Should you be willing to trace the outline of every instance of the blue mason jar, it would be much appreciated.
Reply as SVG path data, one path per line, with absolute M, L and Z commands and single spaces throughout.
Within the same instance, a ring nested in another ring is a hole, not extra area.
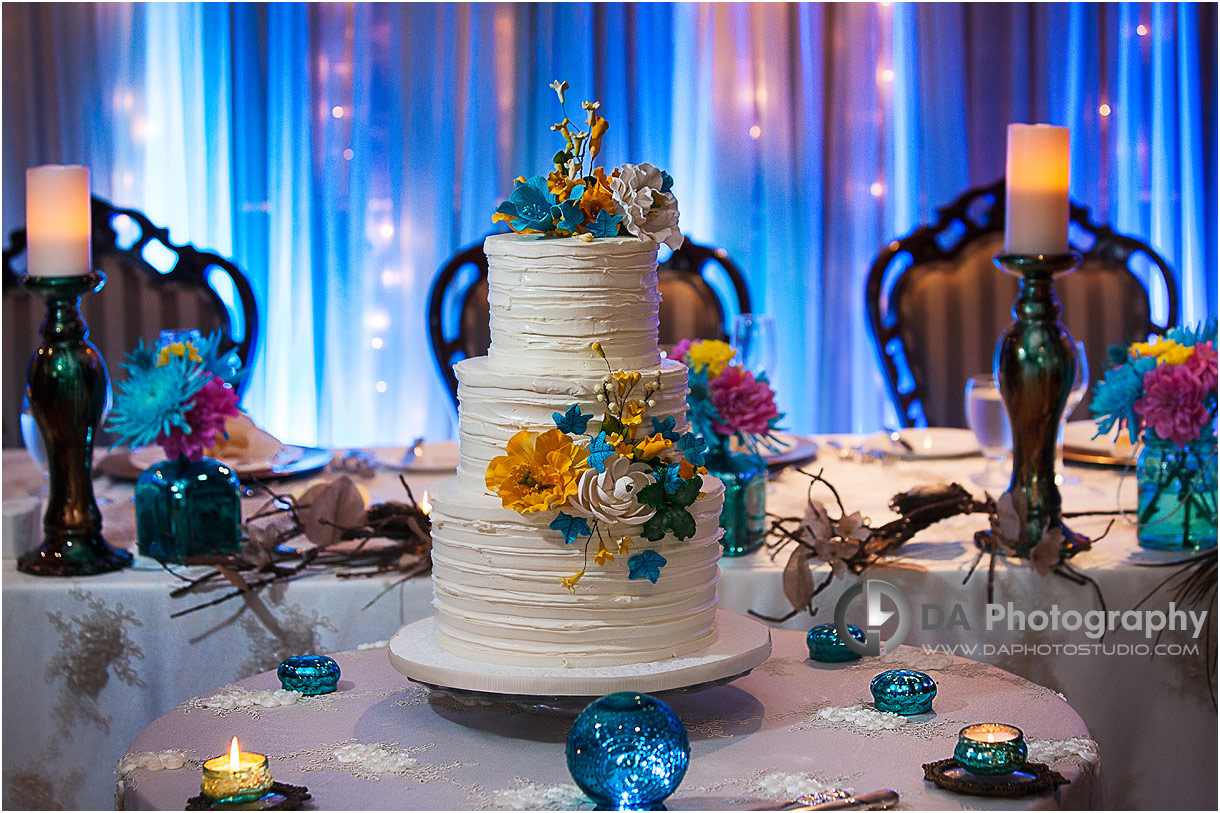
M 1160 438 L 1150 430 L 1145 432 L 1144 445 L 1137 463 L 1138 501 L 1137 534 L 1140 546 L 1152 549 L 1189 551 L 1216 547 L 1217 543 L 1217 444 L 1215 438 L 1198 440 L 1181 447 Z
M 197 555 L 237 551 L 241 546 L 241 529 L 240 485 L 236 474 L 227 464 L 205 457 L 193 463 L 183 456 L 155 464 L 143 472 L 136 483 L 135 494 L 138 546 L 140 554 L 160 559 L 177 559 Z
M 763 459 L 750 453 L 728 451 L 722 442 L 715 442 L 704 457 L 708 473 L 719 478 L 725 486 L 724 503 L 719 526 L 725 531 L 721 540 L 724 557 L 736 557 L 746 555 L 758 549 L 764 541 L 766 530 L 766 499 L 767 465 Z

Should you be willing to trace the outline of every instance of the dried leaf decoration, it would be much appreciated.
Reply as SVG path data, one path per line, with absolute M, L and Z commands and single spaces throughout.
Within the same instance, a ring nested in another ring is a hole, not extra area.
M 340 477 L 325 484 L 317 484 L 308 489 L 298 501 L 300 517 L 304 532 L 309 541 L 320 548 L 326 548 L 341 540 L 345 528 L 359 527 L 365 524 L 366 507 L 365 498 L 354 482 L 349 477 Z
M 814 583 L 812 574 L 809 564 L 810 552 L 808 548 L 802 545 L 797 545 L 793 551 L 785 567 L 783 574 L 783 588 L 785 595 L 793 608 L 802 609 L 809 606 L 814 596 Z

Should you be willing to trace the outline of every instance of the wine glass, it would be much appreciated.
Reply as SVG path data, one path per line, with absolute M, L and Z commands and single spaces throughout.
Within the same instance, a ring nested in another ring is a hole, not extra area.
M 1065 473 L 1063 455 L 1064 435 L 1069 416 L 1081 402 L 1088 390 L 1090 378 L 1086 350 L 1083 341 L 1075 341 L 1076 357 L 1076 373 L 1064 411 L 1059 422 L 1056 444 L 1055 471 L 1055 484 L 1059 485 L 1080 483 L 1080 478 Z
M 731 342 L 732 348 L 737 351 L 735 358 L 744 368 L 751 371 L 756 375 L 773 373 L 776 362 L 776 327 L 774 317 L 762 314 L 744 313 L 735 317 L 732 325 Z
M 984 488 L 991 489 L 1004 488 L 1009 484 L 1011 473 L 1009 463 L 1012 447 L 1012 434 L 1005 406 L 999 389 L 992 375 L 976 375 L 967 380 L 965 392 L 965 404 L 967 423 L 975 435 L 987 463 L 985 469 L 972 478 L 974 482 Z

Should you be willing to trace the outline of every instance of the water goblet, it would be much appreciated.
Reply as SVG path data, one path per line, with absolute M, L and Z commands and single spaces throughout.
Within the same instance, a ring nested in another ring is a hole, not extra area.
M 776 326 L 774 317 L 761 314 L 745 313 L 736 316 L 732 324 L 731 347 L 737 351 L 735 361 L 741 364 L 744 368 L 753 372 L 756 376 L 764 373 L 773 375 L 776 362 Z
M 1009 483 L 1011 475 L 1009 463 L 1012 447 L 1012 434 L 1004 402 L 993 375 L 976 375 L 968 379 L 965 391 L 965 406 L 968 425 L 975 435 L 987 463 L 985 469 L 971 478 L 975 483 L 984 488 L 991 489 L 1005 488 Z
M 1076 484 L 1081 482 L 1079 478 L 1065 472 L 1063 455 L 1064 447 L 1064 435 L 1069 416 L 1081 402 L 1085 396 L 1089 387 L 1090 377 L 1085 345 L 1081 340 L 1075 342 L 1077 364 L 1076 373 L 1065 408 L 1059 422 L 1056 444 L 1055 469 L 1055 485 Z

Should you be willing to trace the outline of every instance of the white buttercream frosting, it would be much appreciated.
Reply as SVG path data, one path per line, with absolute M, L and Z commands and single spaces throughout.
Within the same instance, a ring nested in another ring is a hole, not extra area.
M 488 237 L 483 246 L 489 263 L 488 280 L 491 338 L 488 358 L 498 368 L 543 376 L 605 371 L 605 363 L 588 349 L 593 340 L 600 340 L 613 369 L 653 370 L 660 361 L 657 342 L 659 302 L 656 271 L 657 243 L 634 238 L 602 238 L 587 243 L 578 239 L 505 234 Z
M 506 508 L 485 486 L 487 465 L 505 452 L 509 439 L 523 428 L 538 432 L 554 427 L 553 416 L 574 404 L 598 420 L 606 407 L 595 398 L 608 369 L 642 373 L 643 382 L 659 380 L 661 386 L 648 406 L 641 435 L 651 434 L 651 419 L 675 418 L 675 431 L 686 431 L 686 366 L 660 357 L 657 347 L 656 243 L 629 237 L 585 241 L 502 234 L 487 239 L 492 341 L 489 356 L 464 360 L 454 367 L 459 381 L 459 465 L 457 475 L 430 487 L 433 578 L 438 641 L 444 650 L 459 656 L 497 663 L 548 666 L 591 667 L 651 662 L 693 654 L 713 642 L 723 484 L 705 475 L 701 495 L 689 509 L 697 522 L 694 536 L 684 541 L 669 535 L 654 543 L 639 536 L 642 517 L 614 498 L 617 491 L 640 486 L 629 464 L 596 482 L 590 474 L 585 490 L 601 489 L 599 510 L 582 513 L 599 518 L 598 529 L 613 559 L 596 565 L 597 538 L 565 544 L 562 534 L 549 528 L 554 510 L 524 516 Z M 657 582 L 629 578 L 629 558 L 650 549 L 667 559 Z M 559 580 L 585 571 L 572 594 Z M 630 536 L 631 549 L 621 554 L 613 541 Z M 605 361 L 592 350 L 593 341 L 600 341 Z M 606 522 L 617 516 L 628 522 Z

